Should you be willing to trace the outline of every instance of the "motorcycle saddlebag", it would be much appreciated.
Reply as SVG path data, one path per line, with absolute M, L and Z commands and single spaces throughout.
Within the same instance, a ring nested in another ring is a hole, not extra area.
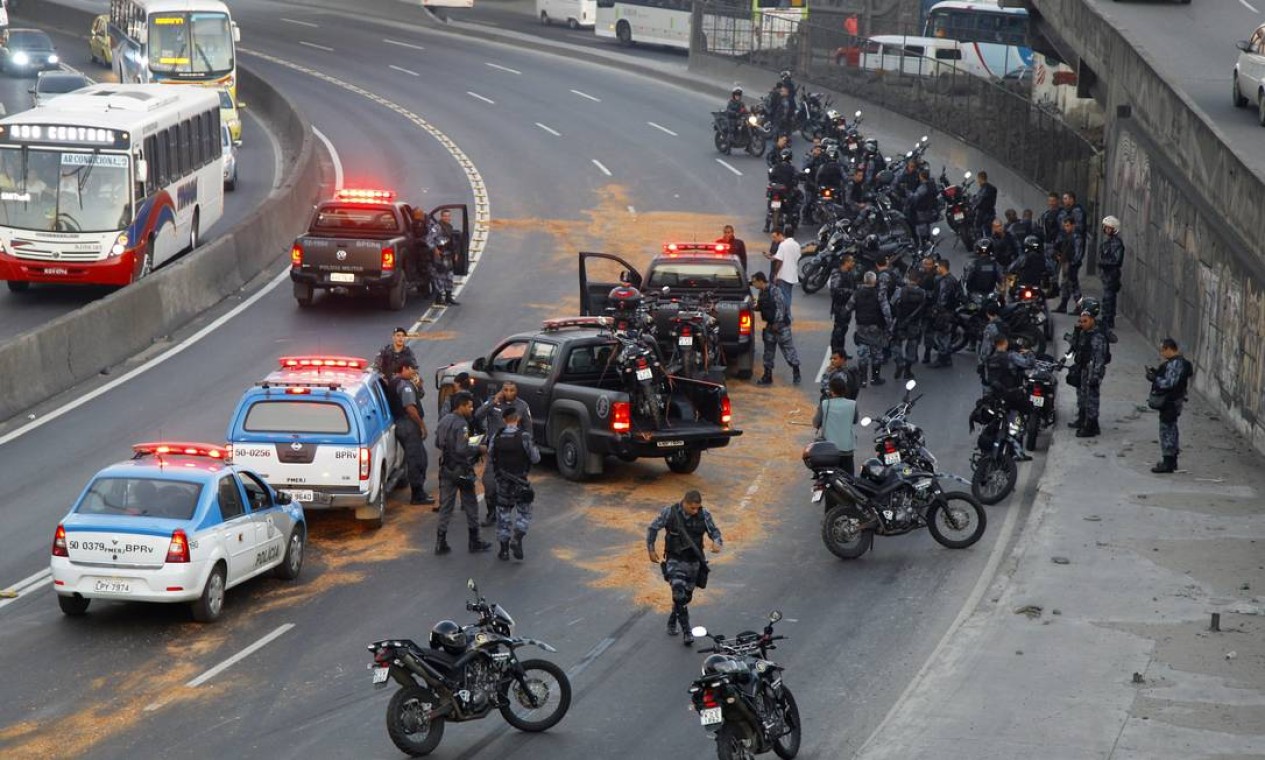
M 811 443 L 803 449 L 802 458 L 806 467 L 811 470 L 834 468 L 839 466 L 840 453 L 836 445 L 832 442 L 823 440 Z

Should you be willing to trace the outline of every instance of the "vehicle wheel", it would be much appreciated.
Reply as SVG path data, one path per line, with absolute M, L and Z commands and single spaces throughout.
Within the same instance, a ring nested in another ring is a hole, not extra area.
M 286 552 L 282 563 L 274 571 L 275 576 L 285 580 L 293 580 L 297 579 L 302 568 L 305 544 L 305 536 L 304 529 L 300 526 L 295 526 L 288 539 Z
M 199 225 L 200 227 L 200 211 L 196 210 L 191 225 L 188 250 L 191 252 L 197 248 L 200 242 Z
M 9 292 L 19 293 L 28 291 L 31 283 L 27 281 L 13 281 L 11 280 L 6 282 Z
M 748 141 L 747 152 L 751 155 L 758 158 L 763 156 L 767 147 L 767 140 L 763 134 L 752 134 Z
M 783 215 L 781 209 L 779 209 L 772 212 L 770 223 L 770 231 L 782 229 L 783 223 Z
M 1026 427 L 1024 445 L 1026 450 L 1030 453 L 1037 450 L 1037 444 L 1040 427 L 1040 415 L 1035 411 L 1028 415 L 1026 422 Z
M 96 52 L 90 52 L 90 62 L 94 64 L 99 64 L 100 62 L 95 53 Z
M 547 12 L 543 11 L 540 14 L 540 24 L 547 26 L 550 24 L 550 20 L 548 16 Z
M 91 600 L 80 596 L 57 595 L 59 606 L 61 610 L 65 615 L 72 616 L 80 616 L 85 614 L 89 606 Z
M 387 293 L 386 306 L 390 311 L 399 311 L 403 309 L 407 302 L 408 287 L 404 277 L 401 275 Z
M 1237 71 L 1232 78 L 1233 93 L 1232 100 L 1234 107 L 1239 108 L 1245 108 L 1248 104 L 1248 99 L 1242 95 L 1239 86 Z
M 302 308 L 307 308 L 313 305 L 315 294 L 315 289 L 310 283 L 293 282 L 293 293 L 298 305 Z
M 212 622 L 218 619 L 222 613 L 225 594 L 225 569 L 223 564 L 217 564 L 213 569 L 199 599 L 192 604 L 192 614 L 195 621 L 205 623 Z
M 579 22 L 573 18 L 569 18 L 567 22 L 568 28 L 574 31 L 579 30 L 580 26 Z
M 951 329 L 950 334 L 950 349 L 951 353 L 956 353 L 962 351 L 967 345 L 968 339 L 965 327 L 959 323 L 955 323 Z
M 627 21 L 622 20 L 617 23 L 616 32 L 616 36 L 619 43 L 626 46 L 633 45 L 630 26 Z
M 830 552 L 841 559 L 853 559 L 862 556 L 870 547 L 873 535 L 872 530 L 860 528 L 862 521 L 854 506 L 847 504 L 836 506 L 828 510 L 823 521 L 822 532 L 823 541 Z
M 947 548 L 954 549 L 964 549 L 976 543 L 985 532 L 987 519 L 985 511 L 978 501 L 970 495 L 963 492 L 943 493 L 927 512 L 926 518 L 929 530 L 934 540 Z
M 830 274 L 827 267 L 822 263 L 811 269 L 806 278 L 801 280 L 801 286 L 805 293 L 812 294 L 820 290 L 827 284 Z
M 133 278 L 133 282 L 139 281 L 152 273 L 154 266 L 153 239 L 151 238 L 145 245 L 142 250 L 140 256 L 140 260 Z
M 1265 91 L 1258 94 L 1258 122 L 1261 126 L 1265 126 Z
M 783 720 L 789 730 L 787 734 L 780 737 L 774 742 L 774 751 L 778 757 L 784 760 L 790 760 L 797 755 L 801 742 L 802 726 L 797 704 L 790 690 L 783 685 L 782 690 L 783 706 Z
M 718 731 L 716 735 L 717 751 L 718 760 L 752 760 L 753 756 L 743 743 L 742 731 L 733 723 L 725 723 Z
M 437 706 L 438 700 L 430 690 L 419 686 L 408 686 L 400 689 L 394 694 L 388 705 L 386 719 L 388 735 L 398 749 L 411 756 L 424 756 L 434 751 L 443 737 L 445 722 L 442 718 L 424 719 L 428 706 Z
M 688 474 L 696 471 L 701 461 L 702 450 L 694 450 L 692 451 L 678 451 L 665 458 L 668 468 L 674 473 L 681 474 Z
M 542 732 L 554 726 L 567 714 L 571 701 L 571 685 L 564 671 L 552 662 L 539 659 L 521 661 L 526 688 L 516 680 L 507 681 L 501 694 L 502 702 L 500 713 L 507 723 L 519 730 L 529 732 Z M 538 706 L 532 707 L 528 693 L 537 699 Z
M 984 505 L 995 505 L 1007 497 L 1013 489 L 1017 480 L 1017 464 L 1012 458 L 1006 458 L 999 462 L 996 457 L 988 456 L 981 459 L 972 477 L 972 495 Z
M 388 493 L 388 484 L 386 480 L 386 475 L 384 470 L 380 483 L 377 496 L 374 500 L 372 506 L 376 512 L 374 516 L 360 521 L 369 528 L 380 529 L 383 525 Z
M 719 130 L 714 130 L 714 144 L 717 150 L 722 154 L 729 155 L 731 151 L 731 146 L 727 137 L 724 133 Z
M 1048 314 L 1047 319 L 1043 326 L 1043 334 L 1048 345 L 1049 342 L 1054 340 L 1054 328 L 1052 320 Z
M 224 185 L 224 189 L 229 192 L 235 191 L 237 183 L 237 173 L 235 168 L 234 172 L 229 180 L 225 181 Z
M 573 425 L 567 427 L 560 433 L 556 450 L 556 457 L 559 471 L 566 479 L 576 482 L 581 482 L 587 479 L 585 467 L 588 455 L 584 437 L 581 430 L 578 426 Z

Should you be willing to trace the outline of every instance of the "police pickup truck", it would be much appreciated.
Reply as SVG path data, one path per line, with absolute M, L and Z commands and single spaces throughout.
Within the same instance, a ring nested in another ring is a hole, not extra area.
M 271 486 L 282 491 L 306 509 L 354 508 L 356 517 L 374 527 L 381 527 L 389 494 L 405 475 L 404 452 L 394 436 L 394 420 L 384 379 L 362 358 L 335 356 L 290 356 L 280 358 L 280 368 L 243 394 L 230 420 L 226 435 L 233 461 L 256 472 Z
M 513 381 L 532 412 L 534 440 L 543 451 L 555 453 L 559 470 L 566 479 L 579 481 L 602 472 L 606 455 L 627 461 L 645 458 L 662 458 L 673 472 L 689 473 L 698 468 L 703 450 L 723 447 L 742 432 L 731 426 L 731 404 L 724 385 L 677 377 L 668 378 L 671 389 L 664 418 L 660 425 L 638 415 L 618 373 L 611 364 L 621 345 L 609 329 L 612 320 L 603 316 L 545 320 L 540 331 L 507 337 L 485 356 L 443 367 L 436 372 L 436 386 L 442 390 L 462 372 L 469 374 L 476 397 L 488 398 L 506 381 Z
M 429 289 L 429 248 L 426 244 L 426 225 L 414 222 L 414 207 L 395 200 L 395 193 L 387 190 L 342 189 L 330 200 L 317 204 L 306 231 L 292 245 L 290 274 L 295 299 L 301 307 L 312 306 L 317 290 L 379 295 L 390 310 L 403 310 L 410 290 L 415 289 L 424 295 Z M 455 233 L 452 243 L 458 246 L 454 275 L 465 275 L 468 267 L 468 212 L 465 204 L 438 206 L 429 215 L 430 224 L 437 224 L 438 215 L 445 210 L 453 211 Z
M 582 251 L 579 256 L 580 301 L 582 315 L 603 315 L 607 313 L 610 291 L 625 283 L 652 295 L 666 286 L 673 296 L 711 294 L 716 298 L 715 316 L 719 324 L 721 341 L 726 361 L 726 373 L 742 379 L 750 379 L 754 363 L 753 336 L 753 303 L 746 271 L 746 262 L 733 253 L 727 243 L 666 243 L 662 252 L 654 256 L 643 274 L 625 260 L 612 254 Z M 660 342 L 668 339 L 671 331 L 666 329 L 678 305 L 672 302 L 662 302 L 653 311 Z M 592 277 L 591 270 L 600 268 L 600 262 L 612 262 L 620 267 L 619 281 L 603 281 Z M 671 355 L 671 345 L 661 345 L 664 355 Z

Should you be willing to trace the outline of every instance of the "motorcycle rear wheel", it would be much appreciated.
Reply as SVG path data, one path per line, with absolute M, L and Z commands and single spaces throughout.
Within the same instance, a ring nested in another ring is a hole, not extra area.
M 429 689 L 418 686 L 408 686 L 400 689 L 394 694 L 388 705 L 386 719 L 388 735 L 397 748 L 408 755 L 416 757 L 428 755 L 435 750 L 443 737 L 445 722 L 442 718 L 434 718 L 423 724 L 421 720 L 422 704 L 427 703 L 437 707 L 439 701 Z
M 1034 411 L 1028 415 L 1026 423 L 1026 428 L 1024 445 L 1026 450 L 1030 453 L 1037 450 L 1038 436 L 1041 426 L 1041 417 L 1038 412 Z
M 1013 458 L 1006 457 L 1000 461 L 996 457 L 989 456 L 981 458 L 972 478 L 972 495 L 983 505 L 994 505 L 1005 499 L 1012 491 L 1017 480 L 1017 464 Z
M 554 726 L 567 714 L 571 701 L 571 685 L 564 671 L 552 662 L 533 658 L 520 663 L 525 675 L 524 680 L 531 691 L 541 703 L 540 707 L 532 708 L 520 683 L 515 680 L 508 681 L 503 688 L 500 712 L 507 723 L 519 730 L 527 732 L 542 732 Z M 538 720 L 528 720 L 514 711 L 516 707 L 532 712 L 548 708 L 552 703 L 553 709 Z
M 754 755 L 743 743 L 742 732 L 733 723 L 725 723 L 716 734 L 717 754 L 718 760 L 754 760 Z
M 830 552 L 841 559 L 853 559 L 861 557 L 870 549 L 873 537 L 872 529 L 856 529 L 861 520 L 854 505 L 842 504 L 828 510 L 823 521 L 822 532 L 823 541 Z
M 775 754 L 783 760 L 790 760 L 796 756 L 800 747 L 802 727 L 797 704 L 790 690 L 783 685 L 782 689 L 783 701 L 783 720 L 790 729 L 788 733 L 776 740 L 773 747 Z
M 985 532 L 987 521 L 986 514 L 979 502 L 969 494 L 962 492 L 943 493 L 927 512 L 926 518 L 929 530 L 934 540 L 947 548 L 954 549 L 964 549 L 976 543 Z M 948 530 L 962 538 L 951 538 L 941 527 L 941 521 Z M 949 503 L 956 501 L 966 502 L 966 507 L 951 507 Z M 960 522 L 955 527 L 950 520 Z

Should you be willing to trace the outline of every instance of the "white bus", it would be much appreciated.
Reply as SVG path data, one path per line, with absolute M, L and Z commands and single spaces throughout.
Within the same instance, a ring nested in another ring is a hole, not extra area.
M 927 12 L 924 36 L 962 41 L 964 56 L 978 61 L 985 71 L 987 77 L 998 80 L 1015 75 L 1033 64 L 1033 52 L 1029 46 L 1029 14 L 1024 8 L 999 8 L 995 0 L 947 0 L 933 4 Z
M 220 220 L 224 203 L 219 98 L 215 89 L 160 85 L 98 84 L 58 98 L 49 104 L 0 119 L 0 276 L 12 291 L 25 291 L 31 283 L 124 285 L 135 281 L 182 252 L 196 247 L 202 232 Z
M 785 49 L 798 28 L 798 23 L 807 18 L 808 10 L 805 0 L 788 0 L 783 8 L 783 0 L 736 0 L 730 5 L 712 5 L 704 18 L 704 45 L 709 52 L 725 55 L 740 55 L 758 49 Z M 636 43 L 666 46 L 686 50 L 690 47 L 693 0 L 597 0 L 595 33 L 599 37 L 615 39 L 626 46 Z
M 239 30 L 231 18 L 228 7 L 218 0 L 110 0 L 109 31 L 114 71 L 120 83 L 190 83 L 229 89 L 236 97 L 236 43 L 240 38 Z

